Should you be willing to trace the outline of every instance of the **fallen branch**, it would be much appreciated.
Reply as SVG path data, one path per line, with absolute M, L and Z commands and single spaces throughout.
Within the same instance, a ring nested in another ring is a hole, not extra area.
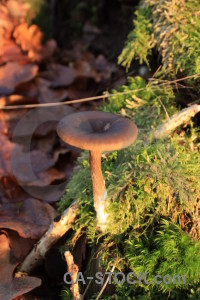
M 61 216 L 60 220 L 51 224 L 48 230 L 45 234 L 38 242 L 34 247 L 32 250 L 25 259 L 23 263 L 18 267 L 17 272 L 21 272 L 29 274 L 35 267 L 41 264 L 44 259 L 47 252 L 52 246 L 54 244 L 70 229 L 72 224 L 75 220 L 77 216 L 79 206 L 77 202 L 73 202 L 63 213 Z
M 76 300 L 82 300 L 83 298 L 81 294 L 79 293 L 79 289 L 78 282 L 76 283 L 77 276 L 79 271 L 78 267 L 74 262 L 72 254 L 71 255 L 70 251 L 66 251 L 64 254 L 66 262 L 67 262 L 68 268 L 68 272 L 72 273 L 71 274 L 71 279 L 72 283 L 70 288 L 73 298 L 71 299 Z
M 156 139 L 160 139 L 168 136 L 170 132 L 174 131 L 177 127 L 190 121 L 191 118 L 195 116 L 199 111 L 200 113 L 200 105 L 195 104 L 185 109 L 174 115 L 167 121 L 163 124 L 154 132 L 154 136 Z

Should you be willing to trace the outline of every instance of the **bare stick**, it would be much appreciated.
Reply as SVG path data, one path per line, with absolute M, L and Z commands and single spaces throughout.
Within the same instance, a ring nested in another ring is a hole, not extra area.
M 95 300 L 99 300 L 105 289 L 108 283 L 109 279 L 109 276 L 106 280 L 106 281 L 103 286 L 99 294 Z M 114 265 L 111 271 L 111 273 L 114 272 L 115 268 L 115 267 Z
M 154 136 L 156 139 L 160 139 L 168 136 L 170 132 L 171 132 L 181 125 L 186 123 L 199 112 L 200 112 L 200 105 L 195 104 L 185 109 L 174 115 L 167 121 L 163 124 L 154 132 Z
M 73 202 L 63 213 L 61 216 L 60 220 L 57 222 L 53 222 L 50 226 L 48 230 L 35 246 L 25 259 L 23 263 L 18 267 L 18 272 L 28 273 L 28 274 L 37 266 L 41 264 L 44 259 L 47 252 L 52 246 L 54 244 L 70 229 L 72 224 L 75 220 L 77 216 L 79 206 L 77 202 Z
M 68 268 L 68 272 L 72 273 L 71 274 L 71 276 L 72 284 L 70 288 L 73 298 L 73 300 L 82 300 L 83 298 L 81 294 L 80 295 L 79 290 L 78 281 L 76 284 L 76 279 L 79 271 L 78 267 L 74 262 L 72 254 L 71 255 L 70 251 L 66 251 L 64 254 L 66 262 L 67 262 Z

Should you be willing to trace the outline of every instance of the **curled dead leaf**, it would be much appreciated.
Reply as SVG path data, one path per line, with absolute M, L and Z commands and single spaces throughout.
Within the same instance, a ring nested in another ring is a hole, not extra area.
M 2 203 L 0 207 L 0 227 L 17 231 L 21 237 L 26 238 L 39 239 L 44 233 L 48 228 L 51 223 L 56 216 L 56 212 L 54 208 L 50 204 L 37 200 L 38 199 L 29 198 L 25 200 L 21 200 L 13 201 L 13 199 L 9 199 L 2 198 Z
M 29 59 L 33 61 L 40 61 L 41 59 L 42 46 L 41 42 L 42 42 L 43 35 L 38 26 L 36 25 L 31 25 L 29 28 L 27 24 L 28 23 L 24 23 L 19 25 L 19 26 L 15 28 L 13 35 L 15 39 L 17 44 L 20 46 L 23 51 L 27 51 Z
M 20 45 L 21 49 L 24 51 L 28 51 L 32 49 L 36 49 L 34 50 L 39 51 L 41 50 L 41 43 L 43 35 L 38 26 L 36 25 L 30 25 L 32 26 L 28 27 L 27 23 L 24 23 L 22 24 L 21 24 L 17 27 L 16 28 L 13 34 L 17 44 Z
M 26 276 L 27 277 L 14 278 L 13 276 L 14 270 L 17 264 L 18 263 L 13 263 L 12 260 L 11 262 L 12 252 L 9 245 L 9 240 L 7 236 L 3 233 L 1 233 L 0 238 L 0 246 L 1 244 L 0 251 L 0 299 L 5 300 L 12 300 L 17 297 L 26 293 L 41 285 L 41 281 L 39 278 Z

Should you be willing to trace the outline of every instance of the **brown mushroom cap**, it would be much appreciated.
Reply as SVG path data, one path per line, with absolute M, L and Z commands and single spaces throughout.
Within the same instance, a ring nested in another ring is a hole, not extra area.
M 105 151 L 118 150 L 127 147 L 135 141 L 137 136 L 137 126 L 133 122 L 126 118 L 110 113 L 98 111 L 83 111 L 85 112 L 74 113 L 70 115 L 63 118 L 59 123 L 57 128 L 57 132 L 63 141 L 71 145 L 81 149 L 95 151 Z

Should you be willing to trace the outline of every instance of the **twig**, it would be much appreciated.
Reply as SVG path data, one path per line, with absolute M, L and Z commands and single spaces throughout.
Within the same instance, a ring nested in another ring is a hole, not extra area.
M 54 244 L 70 229 L 72 224 L 75 220 L 77 216 L 79 206 L 77 202 L 73 202 L 63 213 L 61 216 L 60 220 L 57 222 L 53 222 L 50 226 L 48 230 L 45 234 L 34 247 L 32 250 L 25 259 L 22 264 L 18 267 L 17 272 L 29 273 L 37 266 L 41 264 L 47 252 L 52 246 Z
M 0 105 L 0 110 L 10 110 L 25 109 L 38 108 L 51 107 L 67 105 L 71 104 L 78 103 L 93 101 L 102 99 L 103 101 L 105 98 L 112 97 L 118 95 L 124 95 L 134 93 L 145 90 L 146 88 L 147 87 L 143 88 L 122 92 L 110 93 L 106 91 L 102 95 L 73 100 L 66 101 L 62 102 L 49 103 L 35 104 L 30 104 L 14 105 L 6 106 Z M 171 81 L 163 80 L 159 80 L 161 82 L 155 86 L 156 87 L 152 86 L 152 90 L 158 86 L 164 86 L 172 84 L 177 84 L 177 82 L 181 81 L 188 77 Z M 196 74 L 191 76 L 190 77 L 191 78 L 196 76 L 200 74 Z M 151 81 L 156 80 L 153 78 L 151 79 Z M 5 97 L 1 97 L 1 99 L 7 98 Z M 183 86 L 182 86 L 182 88 L 187 88 Z
M 153 134 L 156 139 L 160 139 L 168 136 L 170 132 L 171 132 L 181 125 L 186 123 L 190 121 L 191 118 L 195 116 L 199 111 L 200 113 L 200 105 L 195 104 L 185 109 L 184 109 L 178 113 L 172 116 L 172 118 L 171 118 L 159 127 Z
M 82 300 L 83 298 L 81 294 L 80 295 L 79 290 L 78 281 L 76 284 L 76 279 L 79 271 L 78 267 L 74 262 L 73 257 L 70 251 L 66 251 L 64 254 L 66 262 L 67 262 L 68 268 L 68 272 L 72 273 L 71 274 L 72 284 L 70 288 L 73 298 L 73 300 Z
M 107 285 L 109 280 L 109 277 L 108 277 L 105 282 L 100 292 L 99 293 L 99 294 L 95 300 L 99 300 Z M 115 267 L 114 265 L 111 271 L 112 272 L 114 272 L 115 268 Z
M 151 78 L 149 79 L 150 81 L 154 80 L 162 82 L 165 82 L 171 84 L 171 83 L 175 83 L 185 80 L 193 78 L 200 76 L 200 73 L 198 73 L 193 75 L 192 75 L 177 79 L 171 80 L 164 80 L 157 78 L 159 79 L 155 78 Z
M 159 97 L 158 99 L 162 106 L 166 114 L 168 121 L 170 119 L 169 115 L 163 103 Z

